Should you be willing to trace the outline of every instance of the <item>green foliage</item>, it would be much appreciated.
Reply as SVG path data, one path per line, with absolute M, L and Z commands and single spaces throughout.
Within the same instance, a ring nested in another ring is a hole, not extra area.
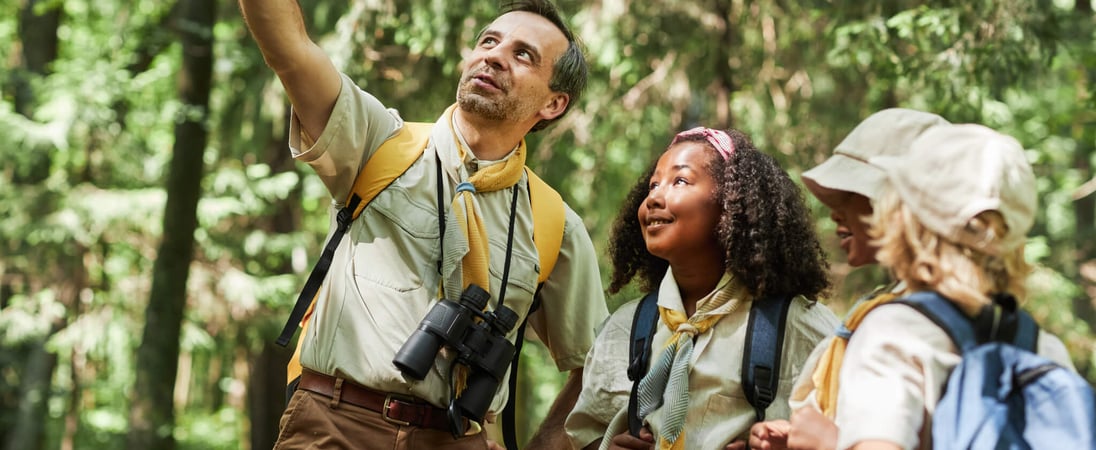
M 240 431 L 244 426 L 247 416 L 237 409 L 226 407 L 211 414 L 205 411 L 187 411 L 181 415 L 176 433 L 179 443 L 179 450 L 239 450 L 241 440 Z

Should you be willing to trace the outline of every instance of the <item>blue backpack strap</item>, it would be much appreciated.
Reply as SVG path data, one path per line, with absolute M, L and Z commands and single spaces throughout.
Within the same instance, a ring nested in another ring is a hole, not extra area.
M 764 421 L 765 411 L 775 398 L 778 387 L 786 318 L 793 296 L 787 296 L 782 298 L 759 299 L 752 302 L 745 342 L 741 376 L 744 393 L 755 412 L 757 421 Z
M 629 361 L 627 372 L 628 377 L 633 383 L 628 402 L 628 418 L 629 432 L 634 436 L 638 437 L 643 424 L 638 415 L 638 389 L 639 383 L 646 373 L 649 365 L 651 341 L 658 322 L 659 316 L 657 301 L 657 291 L 647 294 L 639 303 L 633 317 L 633 321 L 630 334 Z
M 1039 327 L 1032 317 L 1025 310 L 1018 310 L 1018 320 L 1019 320 L 1017 333 L 1013 343 L 1017 346 L 1028 350 L 1038 354 L 1038 337 Z
M 968 351 L 978 344 L 974 327 L 970 318 L 961 312 L 955 304 L 935 292 L 927 291 L 913 293 L 905 297 L 893 301 L 910 306 L 928 318 L 946 332 L 956 346 L 962 352 Z
M 984 342 L 995 339 L 987 333 L 980 333 L 973 319 L 964 314 L 953 302 L 933 291 L 921 291 L 894 301 L 912 307 L 927 317 L 947 333 L 949 337 L 961 352 L 967 351 Z M 1017 307 L 1012 314 L 997 306 L 989 305 L 990 310 L 998 310 L 998 313 L 986 312 L 982 314 L 1003 314 L 1012 316 L 1015 320 L 1014 336 L 1007 341 L 1016 346 L 1033 352 L 1037 351 L 1038 326 L 1028 313 Z

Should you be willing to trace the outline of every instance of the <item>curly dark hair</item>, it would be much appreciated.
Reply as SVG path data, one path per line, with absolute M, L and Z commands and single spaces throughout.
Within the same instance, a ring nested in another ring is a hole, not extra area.
M 830 286 L 827 261 L 814 229 L 814 225 L 801 190 L 772 157 L 759 151 L 743 133 L 731 129 L 728 133 L 736 149 L 731 158 L 725 162 L 713 148 L 707 169 L 720 188 L 714 193 L 723 210 L 716 233 L 724 251 L 724 267 L 747 287 L 755 298 L 795 295 L 802 295 L 809 299 L 815 299 L 827 293 Z M 648 194 L 648 184 L 657 164 L 657 159 L 638 180 L 629 193 L 612 226 L 609 249 L 613 269 L 609 289 L 609 293 L 616 293 L 636 278 L 642 291 L 649 292 L 657 288 L 668 267 L 668 262 L 649 253 L 642 235 L 637 210 Z M 679 141 L 699 141 L 710 147 L 702 135 L 685 135 Z

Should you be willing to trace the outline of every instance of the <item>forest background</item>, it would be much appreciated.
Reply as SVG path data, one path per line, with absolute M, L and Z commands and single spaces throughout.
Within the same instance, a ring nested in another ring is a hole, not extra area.
M 326 234 L 329 198 L 313 171 L 291 160 L 286 146 L 288 105 L 283 91 L 250 38 L 233 1 L 0 0 L 0 354 L 0 449 L 270 449 L 284 402 L 284 364 L 290 352 L 272 344 Z M 604 262 L 606 233 L 627 188 L 676 131 L 698 124 L 741 129 L 794 175 L 823 160 L 859 120 L 884 107 L 904 106 L 936 112 L 954 122 L 979 122 L 1014 136 L 1024 144 L 1037 174 L 1041 209 L 1026 254 L 1035 265 L 1028 307 L 1042 324 L 1064 339 L 1081 374 L 1096 382 L 1096 340 L 1090 327 L 1096 317 L 1096 182 L 1093 167 L 1096 150 L 1096 17 L 1091 0 L 826 0 L 560 0 L 560 5 L 587 49 L 592 71 L 586 96 L 559 125 L 530 137 L 530 163 L 584 218 Z M 312 35 L 350 77 L 410 120 L 431 121 L 453 100 L 462 52 L 497 11 L 496 0 L 304 0 L 301 5 Z M 542 347 L 530 344 L 524 351 L 519 395 L 522 437 L 534 429 L 562 381 Z M 884 278 L 876 269 L 849 270 L 837 245 L 827 211 L 811 198 L 820 234 L 833 260 L 834 296 L 824 300 L 840 313 L 853 295 L 877 284 Z M 636 295 L 633 291 L 610 297 L 611 308 Z

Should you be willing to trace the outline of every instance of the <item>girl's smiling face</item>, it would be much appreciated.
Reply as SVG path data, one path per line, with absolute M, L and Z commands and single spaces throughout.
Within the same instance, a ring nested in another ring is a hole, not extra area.
M 723 250 L 718 241 L 716 232 L 721 213 L 721 206 L 717 203 L 716 182 L 710 172 L 709 166 L 719 154 L 702 141 L 684 141 L 671 146 L 660 158 L 649 182 L 649 190 L 646 200 L 641 203 L 637 212 L 642 234 L 650 253 L 669 262 L 671 266 L 687 261 L 708 261 L 712 256 L 721 261 Z

